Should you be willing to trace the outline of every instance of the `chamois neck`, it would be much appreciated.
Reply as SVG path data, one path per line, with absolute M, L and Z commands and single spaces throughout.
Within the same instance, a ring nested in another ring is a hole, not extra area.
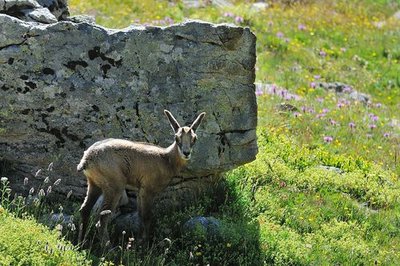
M 175 166 L 177 173 L 187 164 L 187 161 L 183 159 L 182 158 L 179 152 L 179 149 L 177 144 L 175 140 L 167 149 L 166 147 L 166 153 L 170 163 Z

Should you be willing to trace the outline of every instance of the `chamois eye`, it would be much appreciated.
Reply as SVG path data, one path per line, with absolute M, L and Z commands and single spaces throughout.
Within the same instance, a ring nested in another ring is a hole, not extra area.
M 193 145 L 196 141 L 197 139 L 197 136 L 193 136 L 195 137 L 192 137 L 191 141 Z
M 176 142 L 180 143 L 181 140 L 179 136 L 177 135 L 175 135 L 175 138 Z

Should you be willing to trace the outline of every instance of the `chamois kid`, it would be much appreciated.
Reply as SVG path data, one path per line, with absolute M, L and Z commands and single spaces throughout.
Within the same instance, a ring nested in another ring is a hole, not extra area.
M 173 177 L 179 175 L 180 171 L 187 163 L 191 156 L 192 148 L 197 138 L 195 132 L 206 113 L 200 113 L 191 126 L 181 127 L 174 117 L 168 110 L 163 110 L 175 134 L 175 140 L 169 147 L 165 148 L 147 143 L 134 142 L 121 139 L 107 139 L 95 143 L 86 150 L 77 168 L 78 172 L 82 170 L 88 182 L 87 195 L 80 209 L 81 219 L 79 238 L 80 243 L 84 242 L 91 211 L 99 197 L 103 194 L 104 200 L 101 207 L 99 228 L 102 245 L 106 244 L 109 239 L 107 226 L 119 203 L 126 199 L 125 189 L 137 190 L 138 209 L 141 222 L 141 236 L 145 241 L 149 240 L 153 200 L 170 182 Z

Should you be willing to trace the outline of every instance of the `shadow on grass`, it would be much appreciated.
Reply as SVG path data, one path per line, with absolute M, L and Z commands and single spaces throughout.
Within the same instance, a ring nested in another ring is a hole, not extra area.
M 160 249 L 165 260 L 165 265 L 208 265 L 262 265 L 262 257 L 260 249 L 259 236 L 259 228 L 258 223 L 250 219 L 251 216 L 235 183 L 223 178 L 209 187 L 206 191 L 196 198 L 189 207 L 182 211 L 176 211 L 168 214 L 166 210 L 158 212 L 156 216 L 156 231 L 155 244 L 157 245 L 167 239 L 169 244 Z
M 204 192 L 189 200 L 189 193 L 174 194 L 179 200 L 186 201 L 186 206 L 183 210 L 174 208 L 165 204 L 156 204 L 154 211 L 154 238 L 150 247 L 144 247 L 136 237 L 127 232 L 123 238 L 120 232 L 118 240 L 114 240 L 115 247 L 110 251 L 101 250 L 98 246 L 96 241 L 92 241 L 93 245 L 88 250 L 97 265 L 103 256 L 107 260 L 126 265 L 263 265 L 263 258 L 260 248 L 258 222 L 251 220 L 249 210 L 236 183 L 225 178 L 211 184 Z M 92 237 L 95 231 L 92 227 Z

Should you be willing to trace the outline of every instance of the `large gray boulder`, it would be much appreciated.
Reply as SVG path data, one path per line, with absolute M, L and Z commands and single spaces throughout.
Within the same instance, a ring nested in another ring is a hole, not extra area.
M 167 27 L 132 27 L 121 30 L 110 30 L 91 23 L 64 21 L 48 24 L 24 21 L 6 14 L 0 14 L 0 174 L 8 176 L 14 189 L 23 193 L 27 189 L 22 185 L 24 177 L 28 177 L 32 185 L 38 185 L 46 177 L 42 174 L 34 175 L 39 168 L 45 168 L 53 161 L 53 179 L 62 178 L 61 184 L 53 189 L 52 194 L 67 194 L 71 189 L 75 197 L 82 197 L 86 189 L 86 179 L 75 170 L 84 150 L 96 141 L 112 137 L 155 143 L 161 146 L 168 146 L 173 140 L 173 133 L 163 113 L 163 109 L 169 109 L 182 124 L 190 122 L 202 111 L 208 112 L 198 131 L 199 137 L 187 170 L 175 179 L 169 191 L 175 191 L 179 188 L 189 190 L 202 187 L 195 180 L 207 185 L 209 179 L 225 171 L 254 160 L 257 152 L 256 132 L 257 112 L 254 81 L 255 77 L 255 37 L 249 29 L 230 25 L 215 25 L 203 22 L 193 21 Z

